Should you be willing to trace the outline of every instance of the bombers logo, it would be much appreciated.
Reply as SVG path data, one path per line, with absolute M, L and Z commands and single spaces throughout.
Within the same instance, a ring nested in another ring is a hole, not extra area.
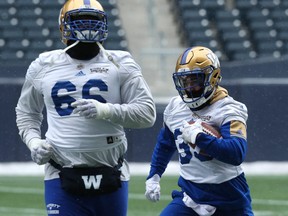
M 81 176 L 85 186 L 85 189 L 92 189 L 90 188 L 96 189 L 96 190 L 100 188 L 101 181 L 103 177 L 103 175 L 98 175 L 94 176 Z
M 194 119 L 200 119 L 205 122 L 207 122 L 211 120 L 212 116 L 207 115 L 209 116 L 198 116 L 198 115 L 193 113 L 192 116 Z
M 106 68 L 91 68 L 90 71 L 92 73 L 108 73 L 108 70 L 110 69 Z
M 220 63 L 218 58 L 214 53 L 210 53 L 206 55 L 208 56 L 207 57 L 211 60 L 212 64 L 215 68 L 219 68 L 220 67 Z

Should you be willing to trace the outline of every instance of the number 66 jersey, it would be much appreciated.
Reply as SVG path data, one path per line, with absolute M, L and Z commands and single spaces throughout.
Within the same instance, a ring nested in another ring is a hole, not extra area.
M 17 124 L 21 138 L 26 144 L 34 137 L 41 138 L 41 131 L 40 129 L 43 117 L 42 113 L 44 106 L 46 108 L 48 127 L 46 134 L 46 140 L 53 146 L 54 156 L 61 165 L 70 166 L 85 164 L 93 166 L 102 165 L 114 166 L 118 159 L 127 149 L 127 143 L 124 131 L 124 127 L 135 128 L 140 128 L 151 127 L 155 121 L 155 105 L 150 91 L 142 75 L 140 67 L 135 62 L 129 53 L 124 51 L 109 51 L 114 63 L 109 60 L 105 54 L 101 50 L 97 56 L 90 60 L 79 60 L 73 59 L 63 50 L 56 50 L 40 54 L 36 60 L 32 62 L 28 69 L 20 97 L 16 108 L 17 120 Z M 110 118 L 106 120 L 98 119 L 88 119 L 73 113 L 74 108 L 70 105 L 78 99 L 94 99 L 100 102 L 108 104 L 112 114 Z

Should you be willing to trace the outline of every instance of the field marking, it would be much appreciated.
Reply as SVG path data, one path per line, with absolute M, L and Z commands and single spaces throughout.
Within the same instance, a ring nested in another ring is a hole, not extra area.
M 0 186 L 0 192 L 5 193 L 32 194 L 43 195 L 44 193 L 45 192 L 41 189 L 26 188 L 20 187 L 10 187 Z M 288 201 L 284 200 L 279 200 L 253 199 L 252 202 L 253 204 L 264 205 L 287 206 L 288 206 Z M 129 193 L 129 199 L 145 200 L 146 198 L 143 191 L 143 194 L 137 193 Z M 161 195 L 161 200 L 171 200 L 171 196 L 169 195 Z
M 10 187 L 0 186 L 0 192 L 7 193 L 12 193 L 29 194 L 44 194 L 43 190 L 41 189 L 26 188 L 18 187 Z
M 242 164 L 243 169 L 248 177 L 250 175 L 288 175 L 288 161 L 281 162 L 269 161 L 257 161 L 253 162 L 246 162 Z M 10 162 L 8 163 L 0 163 L 0 176 L 44 176 L 44 165 L 38 165 L 32 162 Z M 150 163 L 129 162 L 129 164 L 131 175 L 142 175 L 147 176 L 149 172 L 150 167 Z M 176 161 L 171 161 L 168 165 L 164 174 L 165 175 L 179 176 L 179 163 Z
M 252 203 L 260 205 L 273 205 L 284 206 L 288 206 L 288 201 L 284 200 L 273 200 L 257 199 L 252 199 Z
M 1 207 L 0 205 L 0 213 L 5 213 L 5 215 L 10 214 L 8 215 L 12 214 L 19 215 L 19 214 L 23 216 L 27 215 L 28 216 L 39 216 L 41 214 L 45 215 L 45 210 L 30 208 L 23 208 L 7 207 Z

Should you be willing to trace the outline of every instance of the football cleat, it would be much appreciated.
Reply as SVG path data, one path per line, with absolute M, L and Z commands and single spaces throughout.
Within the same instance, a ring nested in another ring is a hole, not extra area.
M 220 63 L 218 57 L 209 49 L 205 47 L 199 46 L 189 48 L 182 53 L 179 57 L 177 61 L 175 71 L 173 74 L 173 80 L 176 88 L 183 101 L 192 109 L 196 109 L 200 107 L 206 103 L 213 95 L 218 85 L 221 80 L 220 69 Z
M 84 42 L 101 42 L 107 39 L 108 34 L 107 17 L 101 4 L 96 0 L 68 0 L 64 5 L 60 11 L 59 18 L 59 26 L 62 38 L 62 42 L 67 45 L 68 40 Z

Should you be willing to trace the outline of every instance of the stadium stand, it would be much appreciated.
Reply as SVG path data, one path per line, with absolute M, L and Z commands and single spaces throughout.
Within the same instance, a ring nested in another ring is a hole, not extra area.
M 60 34 L 58 24 L 59 11 L 65 0 L 1 0 L 0 3 L 0 55 L 0 62 L 2 66 L 8 65 L 28 66 L 32 60 L 36 58 L 39 53 L 55 49 L 60 49 L 65 48 L 60 39 Z M 128 50 L 128 45 L 119 15 L 119 11 L 117 7 L 116 0 L 100 0 L 101 3 L 108 15 L 108 20 L 109 36 L 105 43 L 105 49 L 115 49 Z
M 222 61 L 235 61 L 249 58 L 252 59 L 271 56 L 277 58 L 288 54 L 288 1 L 280 0 L 217 0 L 213 1 L 209 0 L 166 0 L 169 2 L 172 14 L 176 25 L 179 38 L 183 47 L 198 45 L 202 45 L 210 47 L 217 50 L 217 54 Z M 41 52 L 65 47 L 60 40 L 57 17 L 61 6 L 65 0 L 2 0 L 0 3 L 0 61 L 1 65 L 11 65 L 11 63 L 19 65 L 28 65 Z M 128 50 L 128 45 L 125 30 L 123 29 L 116 0 L 99 0 L 108 14 L 109 36 L 105 43 L 106 49 L 117 49 Z
M 168 0 L 171 5 L 171 10 L 175 17 L 175 21 L 181 36 L 181 41 L 183 46 L 187 46 L 202 45 L 211 47 L 219 51 L 218 55 L 222 61 L 231 61 L 247 59 L 252 59 L 264 57 L 272 57 L 277 58 L 288 54 L 287 44 L 288 40 L 288 5 L 287 1 L 281 0 L 232 0 L 228 1 L 222 0 Z

